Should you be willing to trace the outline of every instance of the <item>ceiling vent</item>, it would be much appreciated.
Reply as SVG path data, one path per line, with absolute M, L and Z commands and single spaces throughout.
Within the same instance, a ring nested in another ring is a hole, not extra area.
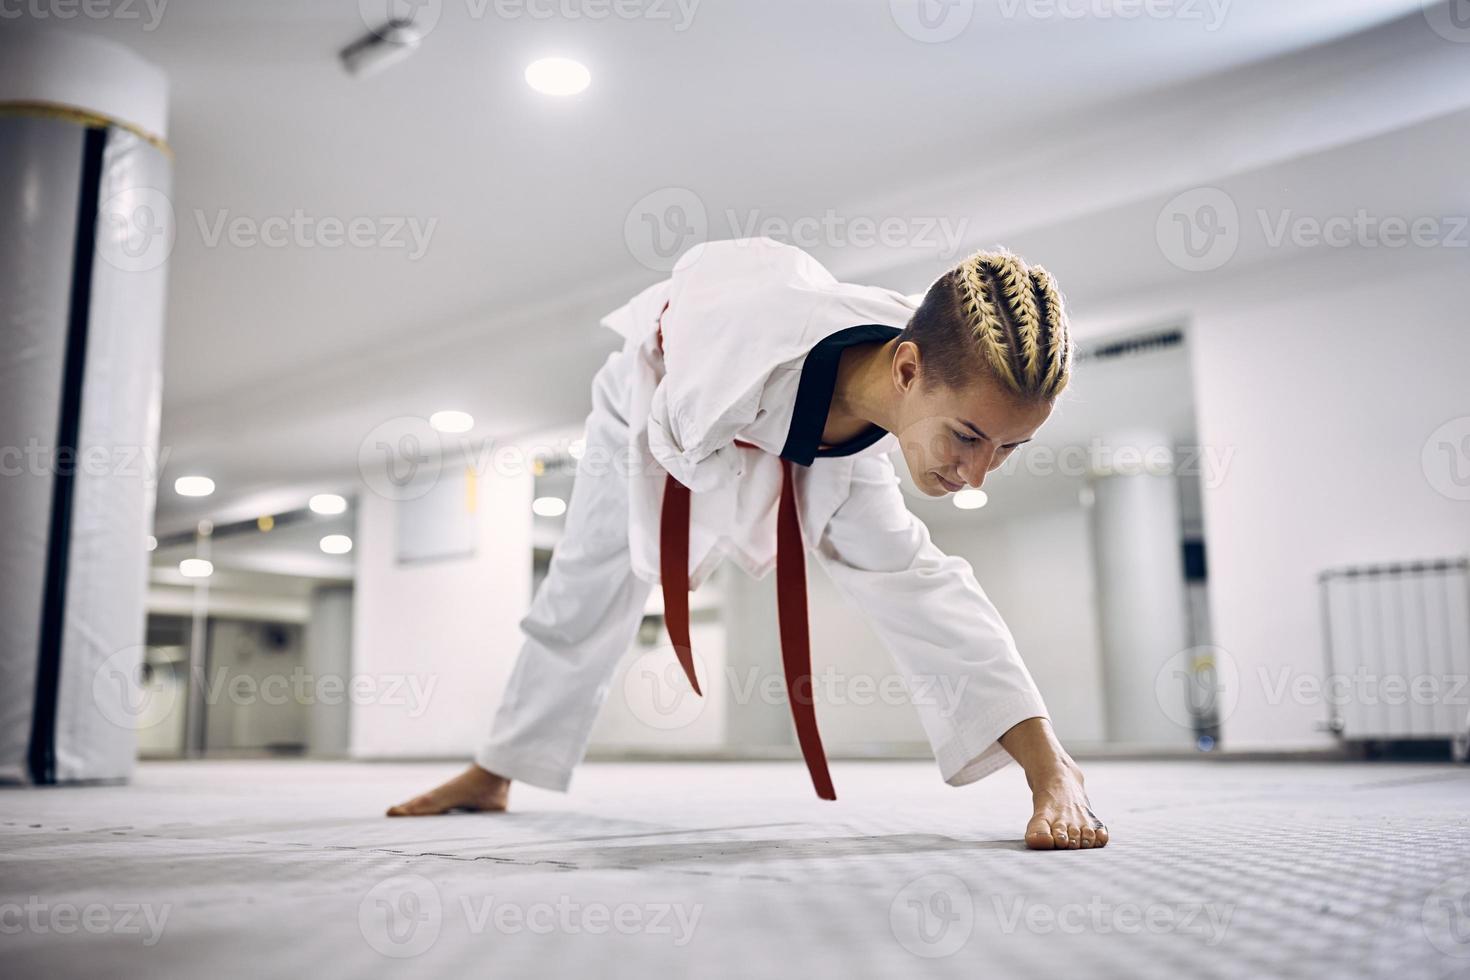
M 1120 339 L 1116 339 L 1083 347 L 1074 357 L 1079 362 L 1116 360 L 1138 355 L 1182 347 L 1184 342 L 1183 331 L 1177 328 L 1143 333 Z

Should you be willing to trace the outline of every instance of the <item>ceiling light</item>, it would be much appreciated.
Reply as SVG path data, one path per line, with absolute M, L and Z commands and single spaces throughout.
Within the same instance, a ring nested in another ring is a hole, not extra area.
M 953 499 L 955 506 L 960 509 L 965 510 L 977 509 L 985 506 L 988 500 L 988 496 L 983 490 L 976 488 L 965 488 L 955 493 Z
M 182 560 L 178 567 L 181 575 L 190 578 L 206 578 L 212 575 L 213 565 L 209 560 L 198 558 L 188 558 Z
M 585 439 L 579 438 L 571 442 L 568 447 L 568 453 L 573 459 L 578 460 L 582 459 L 585 454 L 586 448 L 586 443 Z
M 566 501 L 561 498 L 552 496 L 534 498 L 532 506 L 533 512 L 538 516 L 552 518 L 561 516 L 566 512 L 567 506 Z
M 149 552 L 153 552 L 157 547 L 157 541 L 156 537 L 152 535 L 148 535 L 146 539 L 146 550 Z
M 345 498 L 337 494 L 324 493 L 313 495 L 310 499 L 308 505 L 312 512 L 321 515 L 337 515 L 345 512 L 347 505 Z
M 525 79 L 532 88 L 544 94 L 559 96 L 574 95 L 586 89 L 590 83 L 590 72 L 584 65 L 571 59 L 554 57 L 537 60 L 525 69 Z
M 468 431 L 474 426 L 474 418 L 468 413 L 460 411 L 447 410 L 433 413 L 429 420 L 431 427 L 437 431 L 447 433 L 460 433 Z
M 212 494 L 215 489 L 214 481 L 208 477 L 193 475 L 177 477 L 174 486 L 175 492 L 182 496 L 195 497 L 203 497 Z
M 322 551 L 328 554 L 345 554 L 351 551 L 353 544 L 351 538 L 346 535 L 332 534 L 321 538 L 319 544 Z

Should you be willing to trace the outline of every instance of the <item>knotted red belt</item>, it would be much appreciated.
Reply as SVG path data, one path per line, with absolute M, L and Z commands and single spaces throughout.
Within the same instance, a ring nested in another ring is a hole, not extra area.
M 781 459 L 783 478 L 778 511 L 776 571 L 779 629 L 786 686 L 800 748 L 819 798 L 836 800 L 816 721 L 812 688 L 804 545 L 802 540 L 790 460 Z M 679 662 L 696 694 L 703 696 L 694 669 L 689 629 L 689 566 L 691 491 L 670 475 L 666 478 L 660 525 L 660 563 L 665 625 Z M 660 325 L 657 341 L 662 352 L 663 339 Z M 738 440 L 736 446 L 758 448 Z

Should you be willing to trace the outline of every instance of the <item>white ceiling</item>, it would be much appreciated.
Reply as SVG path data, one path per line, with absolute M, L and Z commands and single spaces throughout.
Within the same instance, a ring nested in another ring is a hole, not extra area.
M 1236 0 L 1213 29 L 1209 3 L 1179 4 L 1206 20 L 1006 16 L 1016 3 L 976 4 L 965 31 L 947 43 L 921 43 L 897 27 L 906 2 L 699 2 L 686 30 L 667 20 L 474 16 L 498 7 L 470 0 L 431 1 L 440 18 L 415 56 L 373 78 L 351 79 L 338 66 L 335 52 L 366 29 L 357 4 L 340 0 L 197 0 L 169 5 L 154 31 L 137 22 L 74 20 L 66 27 L 109 35 L 164 68 L 174 86 L 170 139 L 177 153 L 173 199 L 180 232 L 170 269 L 163 441 L 169 450 L 168 479 L 185 470 L 213 474 L 221 491 L 202 503 L 159 492 L 159 532 L 300 503 L 310 491 L 353 491 L 358 444 L 382 420 L 454 405 L 476 413 L 478 438 L 512 438 L 576 423 L 587 410 L 587 381 L 616 338 L 594 326 L 596 315 L 659 274 L 640 264 L 624 228 L 638 200 L 663 188 L 689 188 L 708 212 L 707 238 L 739 234 L 726 217 L 881 216 L 903 212 L 881 202 L 922 199 L 917 189 L 987 187 L 990 198 L 943 196 L 938 213 L 970 216 L 964 248 L 990 243 L 993 235 L 1051 245 L 1073 301 L 1116 289 L 1131 252 L 1099 249 L 1129 212 L 1147 227 L 1182 173 L 1109 161 L 1135 176 L 1110 213 L 1087 147 L 1150 146 L 1150 160 L 1190 151 L 1178 122 L 1234 92 L 1252 112 L 1220 113 L 1230 152 L 1207 154 L 1217 176 L 1303 155 L 1300 146 L 1266 131 L 1256 111 L 1344 86 L 1330 72 L 1379 57 L 1342 39 L 1376 29 L 1396 52 L 1438 43 L 1420 17 L 1420 0 Z M 201 228 L 225 214 L 257 220 L 301 212 L 316 218 L 407 217 L 436 222 L 424 256 L 411 261 L 403 250 L 210 246 Z M 918 290 L 943 262 L 920 249 L 889 255 L 838 246 L 811 248 L 840 275 Z M 526 63 L 545 54 L 570 54 L 591 66 L 593 87 L 562 102 L 529 91 L 519 76 Z M 1072 196 L 1095 226 L 1081 239 L 1046 204 Z M 1050 181 L 1023 194 L 986 177 L 1018 164 Z M 1402 98 L 1373 125 L 1386 132 L 1414 111 Z M 1296 139 L 1328 146 L 1345 141 L 1276 121 Z M 1087 278 L 1089 247 L 1111 278 Z M 1143 277 L 1159 274 L 1156 252 L 1144 247 Z M 567 0 L 565 10 L 603 9 Z M 1251 90 L 1274 78 L 1275 92 Z

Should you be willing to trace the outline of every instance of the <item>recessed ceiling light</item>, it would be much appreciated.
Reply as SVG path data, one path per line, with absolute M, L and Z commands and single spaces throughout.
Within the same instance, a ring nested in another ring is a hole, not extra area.
M 468 413 L 460 411 L 447 410 L 433 413 L 429 419 L 431 427 L 440 432 L 451 433 L 460 433 L 468 431 L 474 426 L 474 418 Z
M 215 489 L 214 481 L 208 477 L 193 475 L 177 477 L 173 488 L 179 495 L 191 497 L 200 497 L 207 496 L 213 493 Z
M 977 509 L 985 506 L 988 500 L 988 496 L 983 490 L 976 488 L 966 488 L 955 493 L 953 499 L 956 507 L 963 510 Z
M 152 535 L 148 535 L 146 539 L 146 549 L 149 553 L 155 551 L 157 547 L 157 541 L 156 537 Z
M 322 515 L 337 515 L 345 512 L 347 504 L 345 498 L 340 495 L 327 493 L 313 495 L 309 500 L 309 508 L 312 512 Z
M 322 551 L 328 554 L 345 554 L 351 551 L 353 544 L 351 538 L 346 535 L 332 534 L 321 538 L 319 544 Z
M 190 578 L 206 578 L 212 575 L 213 565 L 209 560 L 197 558 L 182 559 L 179 565 L 179 571 L 182 576 Z
M 579 62 L 562 57 L 549 57 L 532 62 L 525 70 L 525 79 L 532 88 L 544 94 L 559 96 L 567 96 L 579 93 L 588 87 L 591 79 L 589 70 Z
M 534 498 L 532 506 L 533 512 L 538 516 L 552 518 L 560 516 L 565 513 L 567 506 L 566 501 L 561 498 L 552 496 Z

